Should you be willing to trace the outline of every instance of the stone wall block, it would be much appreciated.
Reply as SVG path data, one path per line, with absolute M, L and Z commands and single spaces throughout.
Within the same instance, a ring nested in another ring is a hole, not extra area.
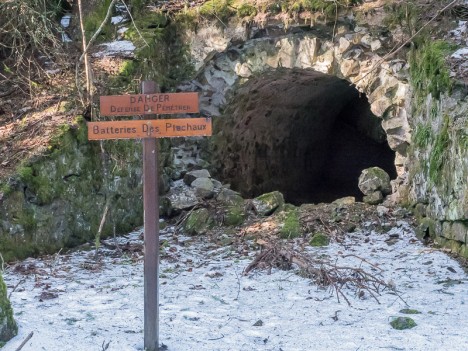
M 200 169 L 202 170 L 196 170 L 188 172 L 185 174 L 183 180 L 185 184 L 190 185 L 191 185 L 193 181 L 194 181 L 198 178 L 210 178 L 211 176 L 208 170 L 204 169 Z
M 276 56 L 268 56 L 266 59 L 265 64 L 270 67 L 273 68 L 277 68 L 279 65 L 279 60 L 278 56 L 274 55 Z
M 405 67 L 406 69 L 408 65 L 406 61 L 400 59 L 396 59 L 388 62 L 389 66 L 389 68 L 392 72 L 393 74 L 397 74 L 401 72 Z
M 375 115 L 379 117 L 383 117 L 389 108 L 393 106 L 392 100 L 384 96 L 383 96 L 371 103 L 371 110 Z
M 407 139 L 406 136 L 402 136 L 395 134 L 388 134 L 387 136 L 387 140 L 390 148 L 394 151 L 398 152 L 404 156 L 408 155 L 407 154 L 407 150 L 409 145 L 409 143 Z
M 252 71 L 250 67 L 247 63 L 237 63 L 235 69 L 236 74 L 241 77 L 244 78 L 248 78 L 252 75 Z
M 387 88 L 383 85 L 381 80 L 379 80 L 380 84 L 372 91 L 368 93 L 368 100 L 370 104 L 371 104 L 380 99 L 384 97 L 388 97 L 386 96 L 387 90 Z
M 280 49 L 278 53 L 278 63 L 280 67 L 291 68 L 295 67 L 296 57 L 296 46 L 294 42 L 291 38 L 283 38 L 276 44 Z
M 467 243 L 467 238 L 468 226 L 462 222 L 458 221 L 450 222 L 452 221 L 444 221 L 442 224 L 442 229 L 439 235 L 447 239 L 454 240 L 463 243 Z
M 331 49 L 322 54 L 322 55 L 318 56 L 313 68 L 318 71 L 324 73 L 328 74 L 332 74 L 333 72 L 333 67 L 335 59 L 334 53 L 334 49 Z
M 195 62 L 195 69 L 201 68 L 204 64 L 207 57 L 214 52 L 220 52 L 226 49 L 231 39 L 227 37 L 223 34 L 223 29 L 217 28 L 214 24 L 200 28 L 197 32 L 188 33 L 188 41 L 190 45 L 191 55 Z
M 380 40 L 376 39 L 377 40 L 374 40 L 370 43 L 371 51 L 374 51 L 372 52 L 379 50 L 382 46 L 382 44 Z
M 373 40 L 372 36 L 368 33 L 361 37 L 360 43 L 367 47 L 370 47 Z
M 296 62 L 295 66 L 301 68 L 308 68 L 312 66 L 316 59 L 317 54 L 320 47 L 320 42 L 318 38 L 305 38 L 301 41 L 299 43 Z
M 339 39 L 339 43 L 338 48 L 339 53 L 344 53 L 351 45 L 350 41 L 344 37 L 342 37 Z
M 340 67 L 342 75 L 346 78 L 352 76 L 354 76 L 358 74 L 360 69 L 359 62 L 360 61 L 352 60 L 343 60 L 341 63 Z
M 213 78 L 219 80 L 224 84 L 222 85 L 220 90 L 222 89 L 225 91 L 227 87 L 230 87 L 234 85 L 238 78 L 236 74 L 233 74 L 234 70 L 229 71 L 221 71 L 217 70 L 213 75 Z M 233 68 L 234 69 L 235 65 L 234 63 Z
M 399 131 L 407 132 L 409 126 L 408 125 L 407 121 L 403 118 L 397 116 L 392 118 L 384 119 L 382 122 L 382 126 L 384 130 L 388 133 L 399 133 Z

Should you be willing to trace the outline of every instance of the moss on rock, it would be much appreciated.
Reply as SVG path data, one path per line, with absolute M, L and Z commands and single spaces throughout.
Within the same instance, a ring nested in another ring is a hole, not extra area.
M 102 153 L 98 143 L 88 141 L 85 121 L 81 118 L 77 118 L 75 123 L 60 129 L 55 136 L 47 154 L 23 164 L 12 179 L 9 193 L 3 196 L 0 206 L 0 249 L 6 261 L 22 258 L 33 255 L 53 252 L 63 247 L 74 246 L 94 239 L 108 196 L 112 197 L 109 215 L 102 232 L 102 237 L 112 234 L 115 226 L 117 234 L 127 232 L 142 224 L 143 212 L 141 197 L 141 143 L 133 141 L 115 142 L 103 142 L 105 153 Z
M 17 325 L 13 317 L 13 312 L 9 299 L 8 301 L 7 289 L 2 276 L 0 272 L 0 344 L 8 341 L 13 337 L 17 335 L 18 329 Z
M 387 172 L 382 169 L 378 167 L 369 167 L 371 168 L 364 169 L 359 177 L 359 181 L 358 186 L 364 195 L 371 195 L 379 190 L 383 194 L 390 194 L 392 189 L 391 190 L 390 178 Z
M 270 215 L 276 210 L 280 208 L 284 205 L 284 199 L 283 194 L 278 191 L 271 192 L 261 195 L 254 199 L 252 201 L 256 211 L 259 215 L 266 216 Z
M 464 258 L 467 259 L 468 259 L 468 247 L 466 244 L 464 245 L 460 248 L 459 255 Z
M 416 236 L 421 240 L 426 240 L 429 238 L 435 239 L 436 235 L 436 221 L 430 218 L 426 217 L 420 220 L 419 223 L 418 227 L 416 229 Z
M 224 214 L 224 224 L 228 226 L 236 226 L 242 224 L 244 220 L 246 215 L 245 211 L 244 200 L 240 195 L 240 194 L 230 189 L 222 188 L 216 198 L 216 199 L 221 205 L 225 207 Z
M 234 206 L 236 205 L 227 207 L 225 212 L 224 219 L 224 224 L 228 226 L 237 226 L 243 223 L 245 219 L 245 213 L 244 206 Z
M 189 215 L 184 223 L 184 229 L 188 235 L 196 235 L 206 233 L 209 229 L 213 227 L 214 221 L 209 211 L 205 208 L 201 208 L 194 211 Z
M 302 227 L 300 223 L 299 216 L 299 212 L 297 208 L 293 206 L 287 206 L 286 209 L 280 216 L 282 223 L 280 231 L 280 237 L 284 239 L 290 239 L 298 237 L 302 235 L 303 233 Z
M 401 330 L 410 329 L 418 325 L 416 323 L 412 318 L 406 317 L 397 317 L 390 322 L 391 327 L 397 330 Z
M 310 245 L 314 247 L 320 247 L 329 245 L 330 241 L 329 237 L 322 233 L 318 232 L 314 234 L 309 242 Z

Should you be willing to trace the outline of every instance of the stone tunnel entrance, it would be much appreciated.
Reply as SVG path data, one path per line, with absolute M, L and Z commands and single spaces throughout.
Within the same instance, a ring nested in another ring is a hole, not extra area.
M 294 204 L 328 202 L 344 196 L 355 196 L 359 201 L 362 197 L 358 185 L 358 177 L 364 168 L 378 166 L 387 171 L 392 179 L 396 178 L 395 154 L 388 146 L 385 133 L 381 126 L 381 119 L 372 114 L 367 98 L 344 80 L 311 70 L 276 69 L 251 78 L 237 89 L 215 126 L 216 135 L 213 141 L 213 162 L 219 176 L 232 184 L 232 188 L 249 197 L 274 190 L 279 190 L 284 194 L 287 201 Z

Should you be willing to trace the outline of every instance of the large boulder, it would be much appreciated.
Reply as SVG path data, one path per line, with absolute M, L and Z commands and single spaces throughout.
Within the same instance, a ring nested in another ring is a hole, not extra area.
M 175 215 L 179 213 L 183 210 L 188 210 L 199 204 L 200 202 L 199 198 L 197 197 L 194 189 L 187 186 L 181 181 L 174 182 L 174 186 L 166 196 L 161 199 L 160 210 L 161 215 L 166 216 L 171 216 Z
M 2 276 L 0 272 L 0 348 L 9 340 L 17 334 L 18 329 L 16 323 L 13 318 L 13 311 L 9 300 L 7 294 L 7 289 Z
M 198 178 L 210 178 L 211 176 L 208 170 L 204 169 L 200 170 L 196 170 L 188 172 L 185 174 L 183 179 L 186 185 L 192 185 L 193 181 L 194 181 Z
M 259 215 L 266 216 L 270 215 L 276 210 L 284 205 L 284 199 L 283 194 L 278 191 L 268 193 L 264 194 L 252 200 L 253 205 L 255 210 Z
M 213 182 L 210 178 L 206 177 L 199 177 L 201 178 L 196 178 L 191 184 L 192 188 L 195 190 L 195 194 L 199 197 L 205 198 L 205 199 L 214 197 L 214 186 Z
M 390 177 L 387 172 L 382 169 L 378 167 L 372 167 L 363 170 L 359 178 L 358 186 L 364 195 L 371 195 L 376 192 L 379 191 L 384 195 L 390 194 L 392 189 L 390 181 Z

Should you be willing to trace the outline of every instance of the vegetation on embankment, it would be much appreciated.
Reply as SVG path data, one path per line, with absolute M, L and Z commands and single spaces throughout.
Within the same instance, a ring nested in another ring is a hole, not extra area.
M 106 204 L 109 204 L 108 216 L 102 231 L 102 237 L 115 233 L 126 233 L 142 223 L 141 186 L 141 163 L 139 157 L 142 146 L 136 141 L 124 141 L 104 142 L 100 145 L 107 151 L 102 154 L 99 142 L 88 142 L 86 127 L 82 118 L 77 118 L 72 125 L 64 125 L 53 139 L 48 152 L 32 160 L 24 160 L 17 170 L 16 174 L 1 182 L 3 191 L 0 209 L 0 251 L 5 261 L 22 258 L 32 255 L 53 252 L 63 247 L 70 247 L 93 239 L 97 232 Z

